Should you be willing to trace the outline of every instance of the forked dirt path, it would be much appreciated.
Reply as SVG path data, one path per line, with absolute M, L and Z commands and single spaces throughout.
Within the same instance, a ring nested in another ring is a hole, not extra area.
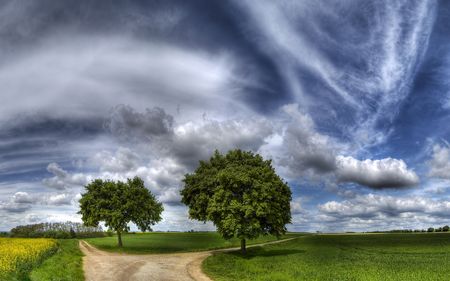
M 149 280 L 154 281 L 213 281 L 201 271 L 201 265 L 204 259 L 216 252 L 223 252 L 235 250 L 239 248 L 232 248 L 217 250 L 197 252 L 166 254 L 157 254 L 139 255 L 112 253 L 99 250 L 84 241 L 80 241 L 80 249 L 85 255 L 83 258 L 83 267 L 86 281 L 104 281 L 108 280 L 117 281 L 145 281 Z M 297 238 L 291 238 L 249 246 L 248 247 L 260 246 L 288 241 Z

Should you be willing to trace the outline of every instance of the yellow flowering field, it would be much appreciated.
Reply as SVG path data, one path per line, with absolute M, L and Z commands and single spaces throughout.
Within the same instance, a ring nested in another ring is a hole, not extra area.
M 34 266 L 40 263 L 44 259 L 56 251 L 57 247 L 56 240 L 52 239 L 36 238 L 0 238 L 0 276 L 11 274 L 22 274 L 30 270 Z

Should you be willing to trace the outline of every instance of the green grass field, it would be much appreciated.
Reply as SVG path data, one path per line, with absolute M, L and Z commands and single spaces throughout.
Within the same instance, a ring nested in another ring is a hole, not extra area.
M 236 247 L 240 245 L 239 239 L 224 240 L 218 233 L 212 232 L 178 233 L 165 233 L 154 232 L 150 233 L 127 234 L 123 235 L 123 249 L 117 248 L 117 237 L 96 238 L 84 239 L 101 250 L 129 253 L 159 253 L 182 252 L 187 252 L 232 247 Z M 248 244 L 260 243 L 277 240 L 274 236 L 264 236 L 257 239 L 248 241 Z M 286 234 L 283 238 L 288 238 L 299 234 Z
M 36 268 L 31 272 L 29 280 L 34 281 L 83 281 L 84 277 L 82 267 L 82 254 L 78 246 L 78 240 L 72 239 L 62 240 L 58 240 L 59 247 L 57 252 L 52 256 L 44 261 L 38 268 Z
M 216 281 L 235 280 L 265 280 L 269 281 L 280 280 L 286 281 L 291 280 L 334 280 L 409 280 L 450 280 L 450 234 L 444 233 L 419 234 L 365 234 L 343 235 L 313 235 L 301 237 L 291 241 L 249 249 L 249 254 L 245 258 L 239 252 L 216 254 L 206 259 L 203 264 L 204 271 Z

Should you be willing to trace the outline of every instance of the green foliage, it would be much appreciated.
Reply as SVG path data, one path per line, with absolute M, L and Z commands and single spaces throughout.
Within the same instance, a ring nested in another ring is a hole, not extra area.
M 80 213 L 85 224 L 89 226 L 98 226 L 99 222 L 104 221 L 105 225 L 118 233 L 119 243 L 119 247 L 121 244 L 121 233 L 129 231 L 128 223 L 133 222 L 142 231 L 151 230 L 151 226 L 160 221 L 163 208 L 162 203 L 158 202 L 148 189 L 145 188 L 143 180 L 138 177 L 136 177 L 125 182 L 104 181 L 100 179 L 96 179 L 86 186 L 86 193 L 82 194 L 80 201 Z
M 147 233 L 127 234 L 123 235 L 124 245 L 122 248 L 117 247 L 116 237 L 98 238 L 94 238 L 86 239 L 87 242 L 102 250 L 113 252 L 119 252 L 136 254 L 159 253 L 189 252 L 234 247 L 239 246 L 239 239 L 233 238 L 225 241 L 218 232 L 153 232 Z M 276 240 L 278 238 L 268 235 L 251 240 L 249 244 L 262 243 Z M 288 238 L 293 237 L 298 234 L 292 234 L 288 233 L 281 238 Z
M 270 160 L 264 160 L 260 155 L 240 150 L 233 150 L 222 156 L 217 150 L 209 161 L 201 161 L 199 166 L 194 173 L 186 175 L 183 181 L 185 185 L 181 192 L 182 202 L 188 206 L 190 218 L 202 221 L 212 221 L 221 235 L 226 239 L 234 237 L 241 239 L 253 239 L 261 235 L 269 234 L 277 236 L 284 234 L 286 230 L 285 225 L 291 222 L 290 204 L 291 198 L 291 190 L 284 181 L 275 173 Z
M 65 239 L 76 238 L 99 237 L 105 237 L 109 235 L 109 233 L 103 231 L 101 227 L 89 227 L 84 225 L 80 223 L 72 222 L 66 222 L 64 223 L 58 222 L 56 223 L 43 223 L 24 225 L 17 226 L 12 229 L 11 228 L 10 237 L 27 238 L 46 238 Z
M 389 281 L 406 280 L 410 281 L 437 280 L 447 280 L 450 275 L 450 268 L 448 264 L 450 257 L 450 237 L 448 233 L 410 233 L 406 234 L 364 234 L 342 235 L 310 235 L 286 242 L 249 249 L 246 257 L 233 252 L 216 254 L 206 259 L 203 264 L 203 270 L 215 281 L 229 281 L 233 280 L 250 281 L 276 280 L 283 281 L 315 281 L 332 281 L 336 280 L 343 281 L 357 280 L 364 281 Z
M 84 276 L 82 266 L 82 259 L 83 255 L 78 246 L 78 240 L 72 239 L 58 240 L 59 247 L 58 251 L 54 255 L 47 259 L 38 267 L 33 270 L 30 275 L 30 281 L 84 281 Z

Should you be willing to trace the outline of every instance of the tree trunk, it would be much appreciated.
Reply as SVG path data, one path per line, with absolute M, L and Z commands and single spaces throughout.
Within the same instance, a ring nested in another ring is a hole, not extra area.
M 123 246 L 122 241 L 121 232 L 118 231 L 117 233 L 118 235 L 118 247 L 122 248 L 121 247 Z
M 244 255 L 246 255 L 246 241 L 243 237 L 241 240 L 241 253 Z

